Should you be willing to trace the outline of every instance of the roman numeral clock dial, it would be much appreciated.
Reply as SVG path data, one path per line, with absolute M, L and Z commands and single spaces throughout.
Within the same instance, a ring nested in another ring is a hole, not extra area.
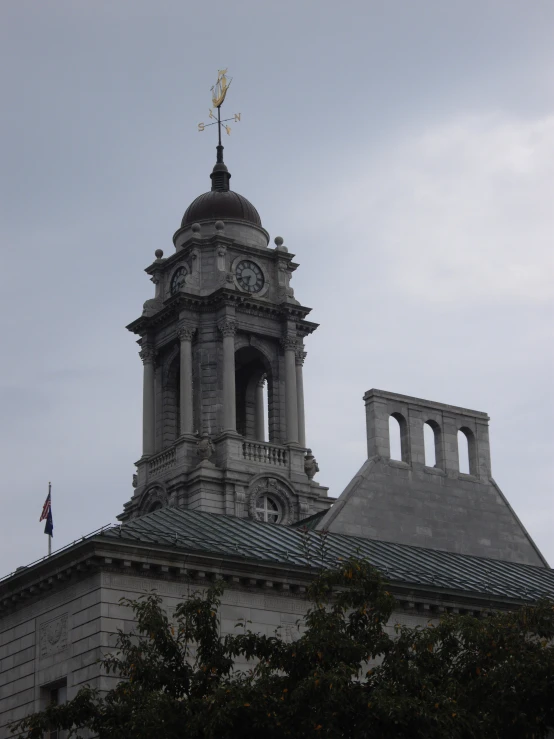
M 261 269 L 257 264 L 249 260 L 243 260 L 236 266 L 236 278 L 239 285 L 242 289 L 250 293 L 257 293 L 264 287 L 264 277 Z

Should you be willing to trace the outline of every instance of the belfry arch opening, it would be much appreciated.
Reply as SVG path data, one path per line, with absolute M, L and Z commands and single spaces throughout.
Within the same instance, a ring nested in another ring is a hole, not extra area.
M 239 349 L 235 354 L 236 423 L 237 432 L 246 438 L 258 441 L 274 441 L 273 418 L 269 411 L 273 390 L 271 367 L 265 356 L 256 348 L 250 346 Z

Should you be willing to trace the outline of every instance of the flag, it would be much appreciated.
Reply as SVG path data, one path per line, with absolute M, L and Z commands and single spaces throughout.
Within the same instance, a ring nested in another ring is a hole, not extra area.
M 38 522 L 40 522 L 46 519 L 44 533 L 50 535 L 48 536 L 53 536 L 53 521 L 51 501 L 51 485 L 49 485 L 49 490 L 48 495 L 44 504 L 41 516 Z

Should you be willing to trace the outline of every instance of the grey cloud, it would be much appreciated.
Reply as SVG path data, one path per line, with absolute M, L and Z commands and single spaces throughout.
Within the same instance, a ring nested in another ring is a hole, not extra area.
M 3 9 L 0 76 L 5 114 L 0 122 L 2 152 L 0 241 L 3 255 L 1 386 L 19 388 L 3 401 L 3 500 L 9 503 L 0 553 L 5 571 L 41 555 L 47 546 L 38 521 L 48 479 L 53 479 L 57 547 L 114 519 L 129 496 L 133 462 L 140 454 L 141 370 L 135 342 L 123 326 L 138 315 L 154 289 L 142 271 L 158 247 L 171 254 L 171 238 L 189 201 L 208 187 L 215 141 L 195 129 L 209 107 L 209 91 L 217 66 L 228 65 L 234 78 L 229 107 L 243 114 L 224 146 L 233 186 L 254 202 L 272 236 L 281 234 L 301 265 L 293 280 L 297 298 L 314 308 L 311 317 L 322 325 L 309 342 L 305 372 L 308 436 L 322 469 L 318 479 L 337 495 L 364 460 L 365 448 L 362 392 L 374 386 L 489 411 L 494 475 L 551 562 L 552 493 L 551 354 L 546 345 L 551 319 L 544 248 L 553 229 L 545 194 L 551 192 L 550 139 L 545 138 L 541 166 L 514 178 L 501 171 L 495 178 L 495 210 L 472 222 L 468 198 L 487 182 L 488 172 L 468 165 L 480 156 L 479 141 L 496 146 L 494 127 L 467 127 L 467 120 L 482 122 L 494 112 L 529 144 L 539 123 L 549 120 L 554 8 L 550 2 L 480 1 L 445 3 L 441 0 L 329 3 L 312 0 L 266 4 L 253 0 L 192 5 L 177 0 L 76 3 L 69 0 L 19 0 Z M 485 240 L 487 263 L 474 285 L 464 290 L 476 243 Z M 466 158 L 452 142 L 437 153 L 437 133 L 465 126 Z M 439 200 L 428 199 L 418 211 L 414 190 L 436 187 Z M 455 188 L 451 216 L 439 204 L 447 185 Z M 505 269 L 528 261 L 520 280 Z M 435 134 L 434 147 L 423 147 L 424 132 Z M 455 259 L 454 250 L 466 250 L 466 262 Z

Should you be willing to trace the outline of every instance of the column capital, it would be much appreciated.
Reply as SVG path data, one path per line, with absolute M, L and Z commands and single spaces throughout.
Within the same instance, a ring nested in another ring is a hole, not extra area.
M 180 324 L 177 330 L 177 334 L 181 342 L 184 341 L 191 341 L 197 329 L 194 327 L 187 324 Z
M 139 355 L 144 365 L 149 363 L 154 364 L 156 356 L 156 351 L 152 345 L 145 345 L 140 349 Z
M 237 329 L 237 322 L 232 319 L 226 319 L 218 323 L 218 328 L 224 337 L 229 336 L 235 336 Z
M 307 352 L 303 351 L 303 348 L 298 348 L 295 353 L 295 357 L 296 365 L 299 366 L 303 366 L 305 359 L 307 355 Z
M 287 334 L 281 338 L 280 341 L 282 348 L 286 351 L 292 351 L 296 352 L 299 346 L 299 342 L 296 336 Z

